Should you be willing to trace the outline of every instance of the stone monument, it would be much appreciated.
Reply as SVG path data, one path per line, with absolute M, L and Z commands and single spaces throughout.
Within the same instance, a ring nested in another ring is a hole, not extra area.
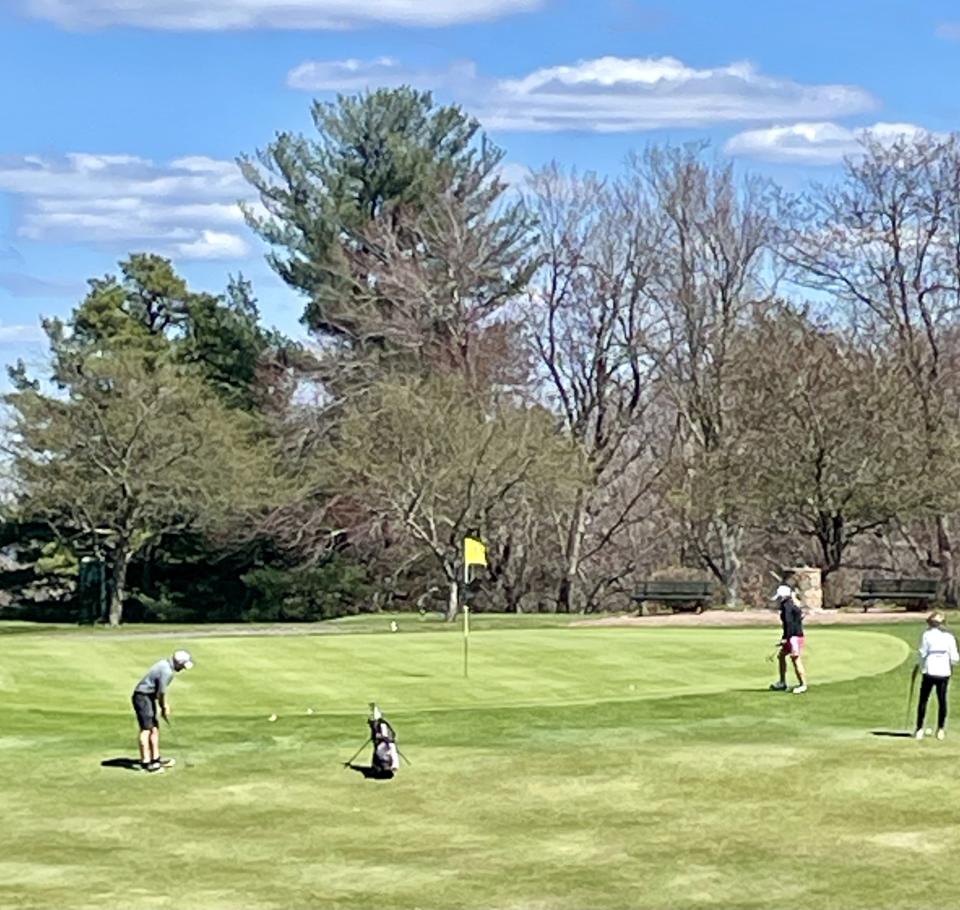
M 786 570 L 793 574 L 793 585 L 796 590 L 803 608 L 810 611 L 823 611 L 823 598 L 822 573 L 820 567 L 801 566 L 803 567 L 794 567 Z

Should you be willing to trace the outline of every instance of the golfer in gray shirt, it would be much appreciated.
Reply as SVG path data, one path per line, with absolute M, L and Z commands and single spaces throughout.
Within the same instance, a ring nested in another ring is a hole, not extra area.
M 194 665 L 189 651 L 176 650 L 170 659 L 164 659 L 154 664 L 136 686 L 131 698 L 139 727 L 139 747 L 141 768 L 149 772 L 162 772 L 165 767 L 173 764 L 173 760 L 161 758 L 159 746 L 159 716 L 169 719 L 171 713 L 166 694 L 176 674 Z

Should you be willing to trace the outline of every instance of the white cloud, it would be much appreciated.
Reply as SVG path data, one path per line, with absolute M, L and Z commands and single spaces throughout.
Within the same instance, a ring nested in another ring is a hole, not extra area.
M 370 88 L 410 85 L 417 88 L 432 89 L 469 87 L 477 80 L 476 66 L 468 62 L 453 65 L 444 70 L 417 70 L 406 67 L 393 57 L 381 57 L 373 60 L 348 59 L 339 61 L 308 61 L 292 69 L 287 76 L 287 85 L 295 89 L 319 92 L 342 92 L 361 91 Z
M 39 323 L 25 324 L 8 324 L 0 323 L 0 345 L 15 344 L 34 344 L 43 342 L 46 337 Z
M 725 122 L 767 121 L 780 118 L 814 119 L 850 114 L 872 109 L 876 102 L 864 89 L 847 85 L 809 85 L 761 74 L 749 63 L 735 63 L 717 68 L 695 69 L 674 58 L 623 58 L 610 56 L 540 69 L 516 79 L 484 80 L 468 65 L 435 72 L 406 68 L 390 57 L 368 62 L 356 60 L 305 63 L 289 73 L 288 82 L 295 87 L 317 91 L 349 91 L 380 84 L 395 85 L 405 82 L 422 87 L 455 89 L 457 100 L 475 112 L 488 129 L 535 131 L 585 130 L 605 132 L 650 130 L 669 127 L 693 127 Z
M 960 22 L 940 22 L 936 28 L 936 35 L 943 39 L 953 41 L 960 41 Z
M 176 254 L 183 258 L 196 259 L 235 259 L 245 257 L 249 251 L 247 245 L 243 239 L 233 234 L 209 230 L 203 230 L 199 238 L 176 245 Z
M 755 158 L 770 161 L 814 165 L 831 165 L 839 163 L 847 156 L 859 154 L 863 139 L 873 139 L 883 142 L 893 142 L 902 136 L 913 137 L 926 133 L 920 126 L 903 123 L 877 123 L 871 126 L 853 129 L 828 122 L 810 122 L 741 132 L 728 140 L 724 149 L 729 155 Z
M 258 28 L 339 30 L 378 23 L 434 27 L 489 20 L 513 13 L 528 12 L 540 8 L 546 0 L 20 0 L 28 14 L 71 29 L 97 28 L 120 26 L 175 30 L 221 30 Z
M 254 194 L 234 163 L 197 156 L 180 158 L 163 165 L 136 156 L 73 154 L 58 158 L 31 156 L 0 157 L 0 190 L 18 198 L 17 235 L 28 240 L 90 243 L 109 246 L 137 247 L 184 258 L 221 259 L 243 258 L 249 251 L 242 233 L 244 221 L 237 201 L 254 201 Z

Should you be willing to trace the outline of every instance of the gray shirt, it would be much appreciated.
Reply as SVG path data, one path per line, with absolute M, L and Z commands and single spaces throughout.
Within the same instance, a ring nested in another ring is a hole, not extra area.
M 163 659 L 152 666 L 142 680 L 137 685 L 134 691 L 154 696 L 164 695 L 175 676 L 175 672 L 172 663 L 169 659 Z

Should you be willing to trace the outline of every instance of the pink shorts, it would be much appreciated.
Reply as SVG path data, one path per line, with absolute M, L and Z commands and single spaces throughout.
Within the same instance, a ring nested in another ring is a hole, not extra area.
M 805 640 L 804 636 L 793 636 L 782 644 L 781 653 L 785 656 L 800 657 L 804 646 Z

